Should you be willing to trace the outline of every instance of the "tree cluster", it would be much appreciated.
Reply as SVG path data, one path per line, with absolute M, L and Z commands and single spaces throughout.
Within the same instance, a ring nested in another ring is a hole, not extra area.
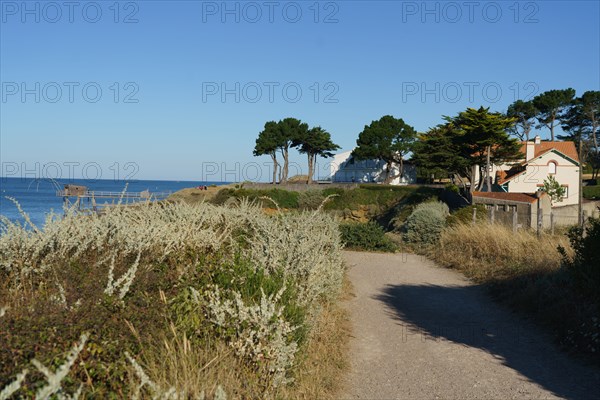
M 600 125 L 600 91 L 587 91 L 579 97 L 575 97 L 577 92 L 571 88 L 560 90 L 551 90 L 541 93 L 529 101 L 517 100 L 507 108 L 507 116 L 516 118 L 516 125 L 511 129 L 511 133 L 523 140 L 528 140 L 532 128 L 548 128 L 551 140 L 557 139 L 574 141 L 583 161 L 592 164 L 594 179 L 600 170 L 600 151 L 598 137 L 598 129 Z M 555 135 L 554 129 L 560 125 L 566 135 Z
M 469 108 L 453 117 L 444 117 L 445 123 L 439 125 L 420 135 L 418 140 L 413 148 L 413 161 L 422 168 L 434 172 L 443 171 L 448 175 L 453 175 L 465 188 L 468 180 L 471 191 L 486 189 L 491 192 L 492 180 L 490 173 L 492 165 L 507 163 L 521 157 L 519 144 L 517 139 L 511 138 L 507 132 L 515 126 L 515 119 L 498 112 L 490 112 L 488 108 L 481 107 L 477 109 Z M 477 181 L 476 176 L 484 178 Z
M 272 180 L 273 184 L 277 183 L 278 173 L 280 183 L 287 183 L 289 170 L 289 153 L 290 149 L 295 148 L 302 154 L 306 154 L 308 161 L 308 174 L 307 183 L 312 183 L 317 156 L 328 158 L 333 156 L 333 152 L 340 148 L 338 145 L 332 142 L 331 135 L 326 130 L 319 126 L 311 128 L 306 124 L 295 118 L 286 118 L 277 122 L 273 121 L 267 122 L 256 140 L 256 144 L 253 152 L 254 156 L 268 155 L 272 158 L 273 164 L 273 173 Z M 282 165 L 277 158 L 278 153 L 282 158 Z

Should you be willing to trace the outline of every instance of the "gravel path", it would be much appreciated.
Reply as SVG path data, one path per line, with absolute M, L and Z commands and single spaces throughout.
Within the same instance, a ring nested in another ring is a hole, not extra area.
M 351 371 L 348 375 L 342 399 L 351 399 L 600 399 L 600 371 L 580 364 L 558 351 L 547 337 L 523 320 L 491 301 L 482 289 L 454 271 L 436 267 L 432 262 L 416 255 L 345 252 L 355 296 L 348 303 L 352 319 L 353 335 L 351 342 Z

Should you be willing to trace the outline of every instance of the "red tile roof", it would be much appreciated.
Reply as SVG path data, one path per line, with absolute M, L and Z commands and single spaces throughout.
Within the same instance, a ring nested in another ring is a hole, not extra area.
M 512 179 L 525 171 L 526 170 L 522 167 L 514 167 L 509 170 L 503 171 L 504 170 L 498 171 L 497 170 L 498 184 L 501 185 Z
M 474 198 L 484 198 L 511 201 L 525 203 L 535 203 L 538 197 L 536 193 L 517 193 L 495 192 L 474 192 L 473 195 Z M 542 196 L 546 195 L 545 193 L 541 193 Z
M 568 141 L 542 141 L 538 144 L 535 143 L 534 158 L 538 157 L 547 152 L 553 150 L 559 151 L 559 152 L 576 161 L 579 162 L 579 158 L 574 142 Z M 521 153 L 526 154 L 526 148 L 527 142 L 521 142 Z

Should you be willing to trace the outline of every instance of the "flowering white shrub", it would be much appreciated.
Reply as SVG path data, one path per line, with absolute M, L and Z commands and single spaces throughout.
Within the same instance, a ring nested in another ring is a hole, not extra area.
M 267 296 L 262 292 L 260 303 L 255 305 L 246 305 L 238 292 L 233 292 L 233 300 L 223 299 L 219 286 L 207 290 L 209 317 L 216 325 L 235 332 L 230 339 L 230 344 L 238 354 L 257 364 L 266 363 L 270 374 L 274 376 L 274 385 L 278 386 L 289 382 L 285 375 L 293 364 L 294 358 L 298 345 L 290 338 L 291 334 L 297 327 L 291 326 L 283 317 L 283 307 L 278 304 L 285 287 L 273 295 Z
M 42 400 L 49 399 L 53 394 L 59 399 L 79 399 L 83 385 L 80 385 L 77 391 L 71 396 L 62 392 L 61 383 L 68 374 L 75 361 L 83 349 L 89 336 L 85 333 L 81 335 L 79 343 L 73 346 L 66 358 L 65 362 L 58 367 L 54 373 L 52 371 L 36 359 L 30 361 L 45 377 L 47 383 L 36 392 L 36 399 Z M 29 370 L 25 369 L 21 373 L 17 375 L 16 379 L 0 391 L 0 400 L 6 400 L 19 389 Z
M 149 203 L 107 208 L 102 214 L 82 215 L 68 209 L 65 216 L 49 215 L 43 227 L 35 227 L 28 222 L 23 225 L 0 216 L 0 276 L 7 278 L 7 289 L 12 293 L 2 297 L 16 302 L 7 304 L 12 309 L 20 298 L 19 307 L 27 307 L 26 294 L 36 290 L 53 304 L 61 306 L 62 312 L 72 312 L 99 302 L 89 302 L 90 293 L 69 305 L 79 288 L 61 274 L 71 268 L 98 276 L 102 286 L 96 293 L 99 299 L 105 294 L 122 300 L 136 288 L 134 284 L 153 268 L 169 271 L 177 282 L 195 278 L 194 272 L 208 257 L 213 265 L 226 267 L 240 257 L 250 265 L 246 271 L 277 276 L 273 281 L 285 285 L 278 292 L 249 301 L 234 289 L 219 287 L 192 287 L 192 298 L 203 305 L 197 308 L 199 315 L 208 314 L 203 321 L 233 333 L 225 338 L 238 356 L 265 369 L 274 386 L 286 384 L 298 347 L 293 335 L 298 327 L 285 318 L 282 296 L 287 281 L 294 289 L 294 304 L 303 307 L 309 318 L 300 323 L 310 325 L 321 300 L 335 296 L 341 286 L 343 271 L 338 225 L 333 218 L 321 212 L 283 213 L 273 216 L 266 215 L 259 206 L 242 200 L 224 208 L 204 203 L 192 205 L 181 203 Z M 37 397 L 60 395 L 60 383 L 87 339 L 82 336 L 81 343 L 69 356 L 63 367 L 53 373 L 35 360 L 34 365 L 47 376 L 48 383 Z M 130 355 L 129 360 L 143 387 L 160 394 L 159 398 L 178 398 L 177 390 L 154 388 Z M 77 279 L 89 279 L 88 275 L 75 275 Z M 224 393 L 216 392 L 215 397 L 225 398 Z
M 21 385 L 25 378 L 28 373 L 27 368 L 20 373 L 16 376 L 15 380 L 10 383 L 3 388 L 0 392 L 0 400 L 6 400 L 12 396 L 16 391 L 20 389 Z

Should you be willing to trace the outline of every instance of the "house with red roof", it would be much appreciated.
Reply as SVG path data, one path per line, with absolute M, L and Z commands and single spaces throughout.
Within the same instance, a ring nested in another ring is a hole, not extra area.
M 532 196 L 542 188 L 545 180 L 552 175 L 560 185 L 565 188 L 565 194 L 563 198 L 552 203 L 553 207 L 578 204 L 579 178 L 580 161 L 574 142 L 548 141 L 542 141 L 538 135 L 532 141 L 521 142 L 521 151 L 523 158 L 515 163 L 495 166 L 491 172 L 495 179 L 494 192 L 526 194 Z

